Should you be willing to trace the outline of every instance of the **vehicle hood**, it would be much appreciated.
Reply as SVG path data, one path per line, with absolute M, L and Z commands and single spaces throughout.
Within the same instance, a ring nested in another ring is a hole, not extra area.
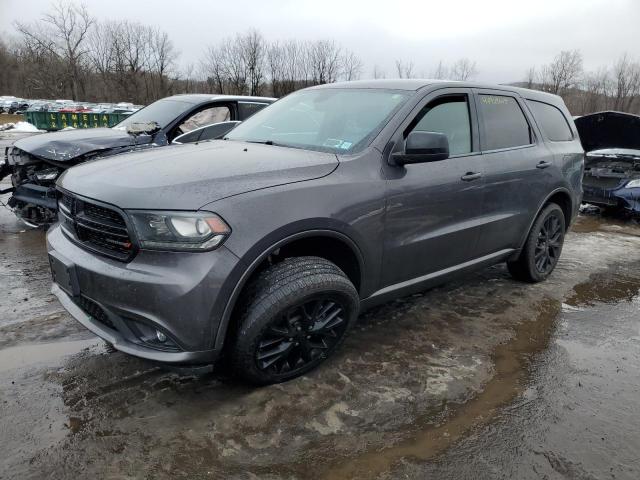
M 612 148 L 623 149 L 631 149 L 636 150 L 640 149 L 640 116 L 620 112 L 606 111 L 583 116 L 574 120 L 585 152 Z
M 149 135 L 132 136 L 124 130 L 107 128 L 91 128 L 62 131 L 33 136 L 15 142 L 14 146 L 32 155 L 48 160 L 59 162 L 67 162 L 77 160 L 84 155 L 91 154 L 104 153 L 109 150 L 125 147 L 147 144 L 151 142 L 153 137 Z
M 338 167 L 338 158 L 333 154 L 258 144 L 220 140 L 196 144 L 178 145 L 120 155 L 110 158 L 91 161 L 69 169 L 58 180 L 58 186 L 65 190 L 127 209 L 155 209 L 196 210 L 208 203 L 227 197 L 255 190 L 318 178 L 328 175 Z

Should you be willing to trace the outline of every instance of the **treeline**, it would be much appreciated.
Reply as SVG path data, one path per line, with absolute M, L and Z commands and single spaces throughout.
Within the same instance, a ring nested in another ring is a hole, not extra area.
M 0 39 L 0 93 L 29 98 L 68 98 L 81 101 L 127 101 L 144 104 L 171 94 L 190 92 L 281 96 L 306 86 L 360 78 L 363 65 L 358 57 L 332 40 L 267 42 L 259 32 L 253 30 L 222 41 L 205 49 L 198 65 L 189 65 L 181 71 L 178 67 L 178 53 L 166 31 L 131 21 L 99 21 L 92 16 L 85 5 L 60 0 L 39 20 L 30 24 L 18 22 L 14 23 L 16 36 L 9 43 Z
M 362 78 L 406 78 L 423 77 L 458 80 L 473 80 L 478 74 L 476 63 L 466 58 L 447 64 L 441 61 L 431 72 L 417 71 L 412 60 L 396 60 L 394 70 L 388 74 L 376 64 L 367 75 L 360 57 L 332 40 L 301 41 L 297 40 L 267 41 L 258 31 L 250 30 L 204 48 L 199 62 L 179 68 L 177 51 L 167 32 L 133 21 L 97 21 L 84 5 L 65 0 L 59 0 L 37 21 L 30 24 L 15 22 L 15 34 L 10 41 L 0 40 L 0 93 L 27 98 L 68 98 L 81 101 L 127 101 L 143 105 L 174 93 L 213 93 L 282 96 L 297 89 L 313 85 Z M 640 113 L 640 63 L 626 54 L 594 71 L 584 71 L 582 54 L 577 50 L 560 52 L 550 63 L 531 68 L 521 85 L 561 95 L 574 116 L 607 109 Z
M 523 86 L 530 88 L 542 90 L 562 96 L 572 114 L 579 115 L 605 110 L 613 110 L 640 114 L 640 63 L 624 53 L 610 65 L 605 65 L 593 71 L 586 71 L 583 67 L 583 56 L 579 50 L 560 52 L 551 62 L 540 67 L 532 67 L 527 73 Z
M 340 80 L 354 80 L 360 77 L 363 65 L 360 59 L 353 53 L 341 47 L 333 40 L 322 40 L 302 42 L 297 40 L 267 42 L 259 32 L 252 30 L 247 33 L 223 40 L 220 44 L 208 47 L 199 68 L 200 77 L 204 78 L 208 89 L 216 92 L 228 94 L 271 95 L 278 97 L 285 95 L 297 89 L 319 84 L 330 83 Z
M 11 94 L 26 98 L 64 99 L 102 101 L 132 101 L 136 103 L 146 103 L 171 93 L 171 81 L 176 75 L 176 51 L 167 33 L 159 29 L 128 21 L 111 21 L 99 22 L 92 16 L 84 5 L 61 1 L 52 5 L 51 10 L 33 24 L 15 22 L 16 37 L 9 43 L 0 41 L 0 91 L 4 94 Z

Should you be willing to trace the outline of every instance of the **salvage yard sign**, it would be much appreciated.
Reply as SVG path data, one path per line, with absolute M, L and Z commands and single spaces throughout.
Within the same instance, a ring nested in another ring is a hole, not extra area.
M 59 130 L 70 127 L 77 129 L 95 128 L 102 127 L 112 127 L 124 119 L 128 115 L 115 113 L 77 113 L 55 112 L 26 112 L 27 121 L 35 125 L 38 129 L 51 131 L 54 130 Z

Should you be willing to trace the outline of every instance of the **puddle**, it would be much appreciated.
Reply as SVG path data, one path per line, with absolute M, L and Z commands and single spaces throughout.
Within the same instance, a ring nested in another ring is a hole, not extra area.
M 548 349 L 536 356 L 531 367 L 526 389 L 491 422 L 460 441 L 434 460 L 420 463 L 404 462 L 384 478 L 475 478 L 483 471 L 483 478 L 500 479 L 538 480 L 542 478 L 558 478 L 590 480 L 610 478 L 635 480 L 640 478 L 640 464 L 638 454 L 640 450 L 640 407 L 637 402 L 640 382 L 640 294 L 640 279 L 627 276 L 619 296 L 598 294 L 597 286 L 615 279 L 622 273 L 630 271 L 640 277 L 637 263 L 632 270 L 628 266 L 603 274 L 593 275 L 589 281 L 576 286 L 579 291 L 597 294 L 605 301 L 597 301 L 588 296 L 589 304 L 579 308 L 563 309 Z M 635 294 L 629 285 L 635 279 Z
M 640 289 L 640 278 L 636 276 L 626 274 L 620 271 L 617 275 L 605 274 L 592 274 L 588 281 L 582 283 L 575 286 L 573 293 L 565 300 L 566 304 L 572 307 L 588 306 L 592 306 L 597 303 L 605 303 L 609 304 L 616 303 L 623 301 L 629 302 L 635 297 Z
M 55 361 L 66 356 L 76 354 L 87 348 L 95 347 L 97 351 L 104 344 L 101 340 L 94 338 L 95 339 L 41 344 L 21 345 L 0 350 L 0 372 L 27 367 L 42 363 Z
M 495 374 L 476 397 L 459 406 L 454 406 L 445 420 L 441 423 L 429 425 L 411 438 L 395 446 L 378 451 L 369 452 L 329 469 L 321 478 L 328 479 L 374 478 L 381 473 L 387 472 L 401 459 L 409 458 L 426 461 L 443 452 L 472 429 L 489 422 L 498 413 L 500 408 L 512 401 L 524 388 L 523 381 L 527 375 L 528 358 L 546 348 L 550 339 L 555 321 L 559 314 L 561 306 L 559 302 L 547 298 L 540 307 L 540 312 L 536 320 L 522 323 L 516 327 L 516 333 L 512 340 L 497 347 L 493 356 L 495 367 Z
M 576 285 L 563 304 L 548 299 L 542 306 L 537 320 L 520 324 L 513 339 L 497 347 L 494 355 L 495 375 L 478 395 L 464 404 L 452 408 L 444 420 L 435 424 L 429 424 L 410 438 L 395 446 L 377 451 L 371 451 L 336 465 L 322 475 L 323 479 L 375 478 L 394 471 L 402 459 L 425 464 L 439 457 L 439 468 L 448 469 L 446 477 L 457 477 L 453 472 L 460 468 L 456 461 L 445 460 L 451 447 L 469 438 L 469 432 L 480 430 L 486 432 L 507 406 L 531 389 L 526 387 L 531 379 L 539 380 L 547 377 L 531 370 L 529 365 L 532 358 L 547 358 L 547 352 L 554 341 L 568 352 L 571 357 L 584 357 L 577 363 L 584 368 L 591 364 L 590 372 L 598 372 L 604 365 L 614 365 L 619 387 L 624 391 L 625 387 L 637 385 L 637 376 L 635 368 L 626 369 L 619 359 L 626 360 L 637 347 L 628 342 L 639 338 L 636 317 L 640 287 L 639 265 L 635 263 L 614 268 L 607 272 L 592 274 L 587 281 Z M 612 392 L 607 404 L 618 398 L 623 407 L 612 406 L 600 416 L 588 419 L 592 425 L 603 424 L 603 430 L 610 429 L 611 425 L 626 424 L 634 417 L 626 418 L 631 399 L 609 386 L 610 374 L 606 374 L 603 381 L 605 385 L 594 384 L 597 391 Z M 558 329 L 566 330 L 566 315 L 572 316 L 574 322 L 578 321 L 581 340 L 576 341 L 559 338 Z M 585 325 L 581 322 L 601 317 L 608 309 L 620 325 L 613 326 L 609 321 L 605 330 L 596 321 L 596 327 Z M 631 351 L 626 354 L 608 344 L 608 335 L 618 334 L 626 329 L 627 333 L 622 333 L 625 347 Z M 580 394 L 589 398 L 593 395 L 577 380 L 578 389 L 571 402 L 580 402 Z M 482 454 L 477 452 L 473 458 L 461 461 L 474 463 Z M 460 449 L 465 457 L 473 447 L 466 446 Z M 500 445 L 501 455 L 514 445 Z M 480 442 L 488 442 L 495 449 L 495 444 L 479 435 Z M 412 476 L 426 478 L 430 475 L 418 475 L 412 470 Z M 544 458 L 553 457 L 553 453 L 545 452 Z M 552 468 L 559 468 L 550 459 Z M 629 437 L 628 442 L 638 442 Z M 535 448 L 542 448 L 537 441 Z M 514 462 L 512 458 L 504 463 Z
M 605 216 L 582 212 L 578 217 L 575 222 L 571 227 L 571 231 L 578 233 L 592 233 L 601 232 L 616 233 L 640 237 L 640 219 L 634 218 L 628 218 Z

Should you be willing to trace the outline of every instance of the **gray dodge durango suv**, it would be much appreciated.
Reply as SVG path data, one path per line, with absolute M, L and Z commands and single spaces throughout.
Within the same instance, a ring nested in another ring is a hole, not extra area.
M 231 131 L 225 139 L 132 153 L 71 168 L 58 180 L 60 221 L 47 234 L 49 257 L 54 280 L 53 293 L 78 321 L 121 351 L 144 358 L 179 365 L 209 365 L 223 353 L 242 377 L 259 384 L 284 381 L 311 370 L 334 352 L 363 308 L 442 283 L 454 275 L 504 261 L 515 279 L 532 282 L 544 280 L 557 265 L 565 233 L 580 206 L 583 152 L 573 121 L 559 96 L 510 87 L 422 80 L 353 81 L 319 86 L 295 92 L 261 111 Z

